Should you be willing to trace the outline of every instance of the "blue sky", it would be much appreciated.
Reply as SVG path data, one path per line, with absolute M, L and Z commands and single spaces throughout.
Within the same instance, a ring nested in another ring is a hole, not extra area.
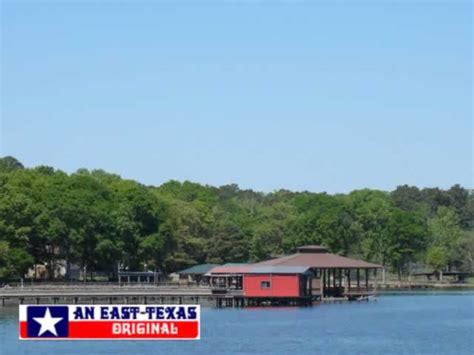
M 0 155 L 13 155 L 29 166 L 50 165 L 71 173 L 81 167 L 100 168 L 149 184 L 160 184 L 170 179 L 187 180 L 215 185 L 236 183 L 243 187 L 269 192 L 281 188 L 297 190 L 344 192 L 365 187 L 390 190 L 401 184 L 447 187 L 457 183 L 473 188 L 472 101 L 472 8 L 470 2 L 394 2 L 337 3 L 237 2 L 225 4 L 192 2 L 176 4 L 169 2 L 118 3 L 114 2 L 46 2 L 42 3 L 2 1 L 1 100 Z

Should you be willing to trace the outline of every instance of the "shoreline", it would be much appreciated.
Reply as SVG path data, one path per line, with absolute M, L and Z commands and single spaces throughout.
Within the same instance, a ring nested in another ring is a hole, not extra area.
M 402 283 L 396 282 L 398 283 L 389 283 L 382 285 L 378 285 L 379 291 L 402 290 L 409 290 L 413 289 L 420 290 L 426 289 L 449 290 L 458 290 L 456 289 L 470 290 L 468 289 L 474 290 L 474 284 L 458 284 L 436 283 L 406 283 L 400 282 Z

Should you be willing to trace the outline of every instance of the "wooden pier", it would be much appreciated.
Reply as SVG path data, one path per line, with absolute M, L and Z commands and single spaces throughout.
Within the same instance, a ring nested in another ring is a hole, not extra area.
M 122 304 L 135 303 L 146 304 L 150 303 L 157 304 L 199 304 L 203 303 L 212 305 L 213 301 L 217 306 L 217 297 L 211 293 L 210 289 L 185 288 L 173 288 L 153 287 L 139 288 L 135 287 L 131 288 L 110 286 L 101 288 L 91 287 L 63 287 L 54 289 L 50 288 L 38 287 L 13 288 L 0 290 L 0 302 L 1 306 L 20 304 L 83 304 L 87 303 L 94 304 Z
M 307 306 L 324 301 L 317 297 L 286 297 L 276 298 L 254 297 L 246 297 L 240 292 L 213 293 L 212 288 L 196 287 L 162 287 L 158 286 L 152 287 L 119 287 L 113 286 L 97 288 L 93 286 L 75 287 L 37 287 L 32 287 L 0 289 L 0 306 L 3 307 L 21 304 L 199 304 L 205 306 L 221 308 L 256 307 L 265 306 Z M 349 300 L 348 298 L 339 298 L 340 301 Z M 326 299 L 332 303 L 335 299 Z

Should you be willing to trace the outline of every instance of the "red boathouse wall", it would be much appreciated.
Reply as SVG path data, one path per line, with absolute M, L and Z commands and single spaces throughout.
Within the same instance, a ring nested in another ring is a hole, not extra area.
M 249 297 L 300 297 L 300 275 L 247 275 L 249 274 L 243 276 L 243 286 L 244 296 Z M 262 283 L 269 282 L 269 288 L 262 287 Z

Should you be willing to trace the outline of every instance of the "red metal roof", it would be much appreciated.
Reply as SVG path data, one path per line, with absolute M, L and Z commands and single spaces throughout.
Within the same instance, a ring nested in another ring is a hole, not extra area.
M 303 274 L 310 271 L 310 268 L 306 266 L 282 266 L 262 265 L 254 264 L 247 273 L 254 274 Z
M 206 275 L 208 276 L 216 274 L 221 274 L 219 275 L 228 274 L 303 274 L 311 268 L 303 266 L 273 266 L 269 265 L 249 264 L 236 266 L 232 265 L 224 265 L 215 267 L 207 272 Z
M 271 265 L 272 266 L 305 266 L 313 268 L 383 268 L 383 266 L 366 262 L 365 261 L 353 259 L 329 253 L 298 253 L 262 262 L 255 264 L 255 266 Z
M 307 268 L 341 268 L 352 269 L 359 268 L 361 269 L 384 268 L 380 265 L 371 263 L 361 260 L 354 259 L 326 252 L 326 248 L 318 245 L 310 245 L 297 248 L 302 252 L 265 261 L 253 264 L 228 264 L 214 267 L 206 273 L 206 275 L 215 274 L 232 274 L 259 273 L 304 273 Z M 301 268 L 296 270 L 295 266 Z

